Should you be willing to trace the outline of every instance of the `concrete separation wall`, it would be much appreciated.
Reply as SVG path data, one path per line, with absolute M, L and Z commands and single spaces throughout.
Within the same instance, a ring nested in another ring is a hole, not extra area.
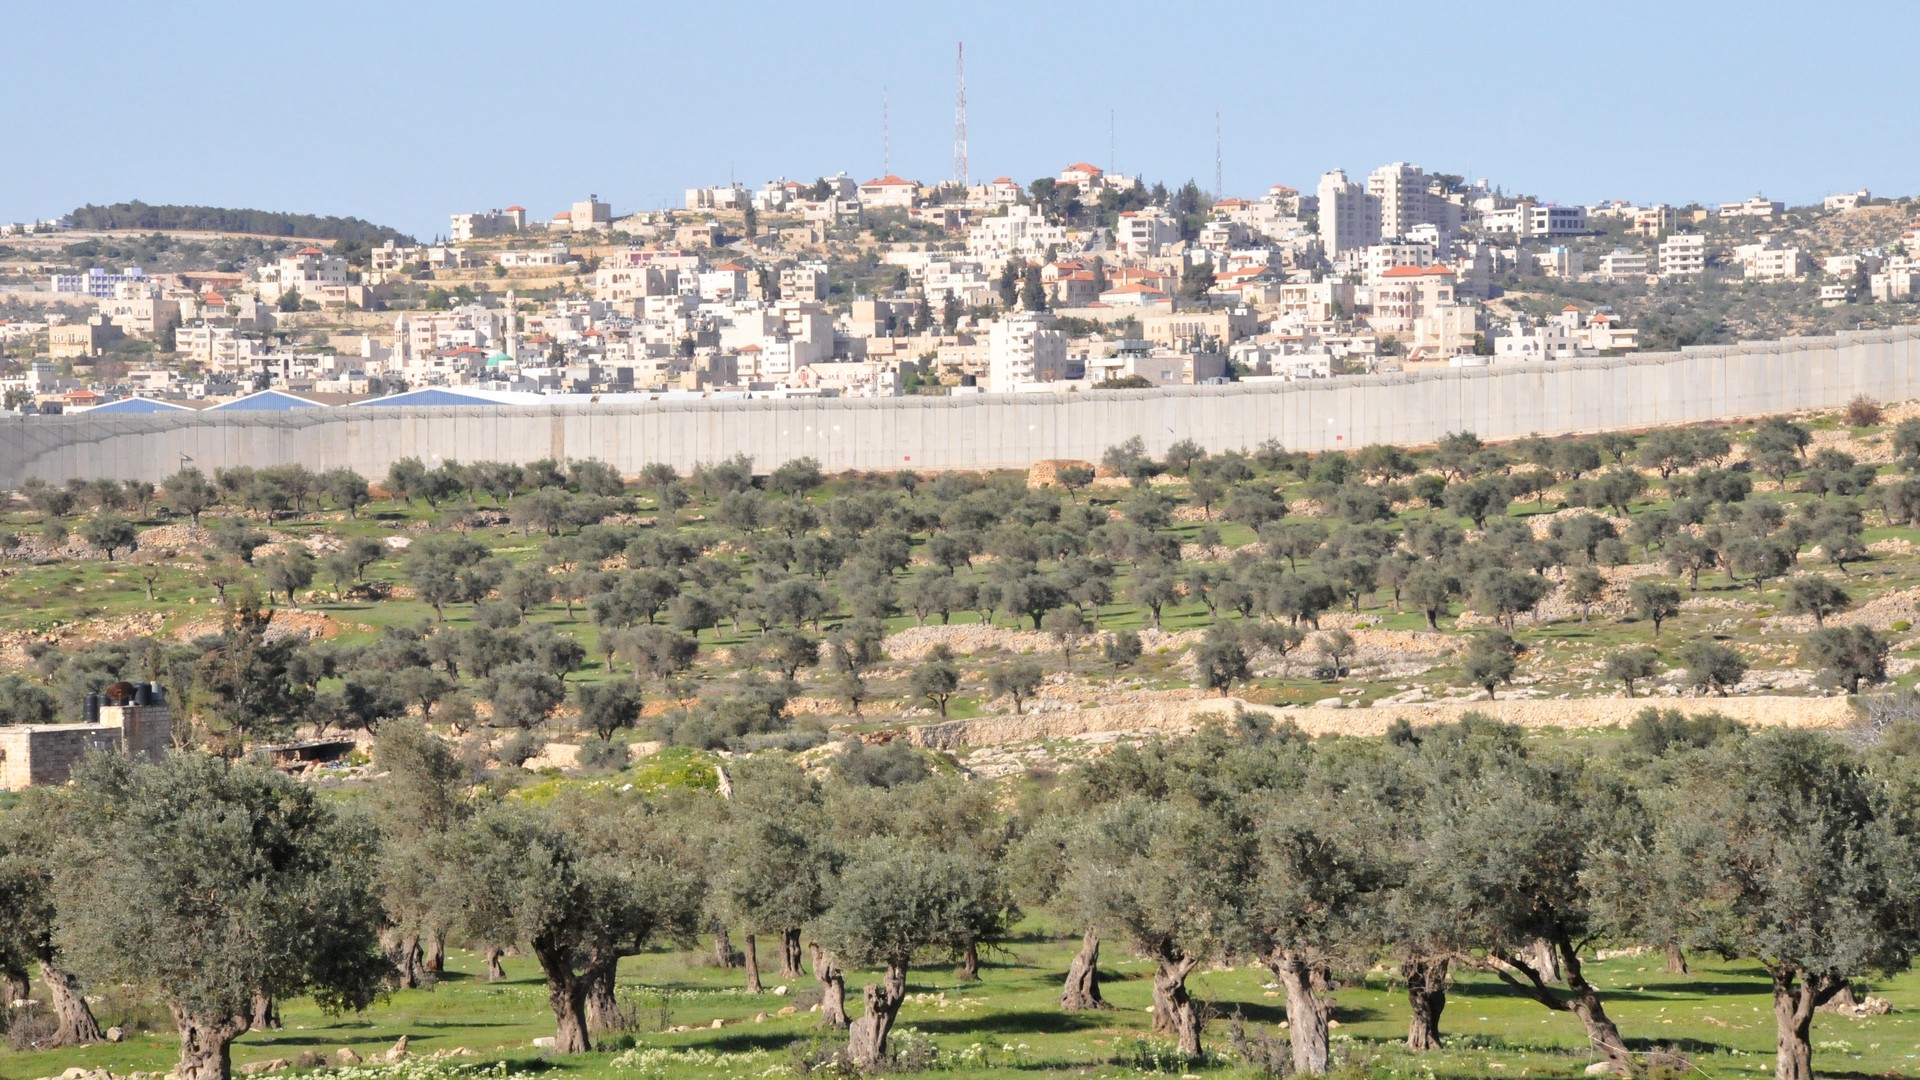
M 1350 449 L 1371 443 L 1430 444 L 1449 431 L 1470 430 L 1488 439 L 1639 428 L 1842 406 L 1857 393 L 1892 402 L 1920 397 L 1920 329 L 1904 327 L 1659 354 L 1396 375 L 1362 376 L 1290 384 L 936 398 L 707 400 L 453 408 L 349 407 L 291 412 L 32 417 L 0 420 L 0 486 L 16 487 L 29 476 L 59 482 L 74 476 L 161 480 L 189 458 L 201 469 L 300 463 L 317 470 L 345 466 L 377 479 L 398 457 L 415 456 L 426 462 L 596 457 L 633 476 L 648 462 L 665 462 L 681 470 L 744 452 L 764 471 L 797 457 L 815 457 L 827 471 L 1021 468 L 1042 459 L 1095 459 L 1108 446 L 1137 434 L 1153 454 L 1186 437 L 1214 450 L 1251 448 L 1270 438 L 1296 450 Z
M 1097 707 L 1073 711 L 942 721 L 906 729 L 911 745 L 943 750 L 1077 737 L 1112 732 L 1186 734 L 1206 723 L 1225 718 L 1236 708 L 1295 724 L 1311 735 L 1379 736 L 1401 718 L 1418 727 L 1457 722 L 1467 712 L 1479 712 L 1505 723 L 1532 728 L 1604 728 L 1624 725 L 1644 708 L 1676 709 L 1691 716 L 1717 712 L 1752 727 L 1843 728 L 1854 719 L 1849 699 L 1751 695 L 1726 698 L 1656 698 L 1510 699 L 1355 708 L 1275 708 L 1230 698 L 1172 699 L 1162 702 Z

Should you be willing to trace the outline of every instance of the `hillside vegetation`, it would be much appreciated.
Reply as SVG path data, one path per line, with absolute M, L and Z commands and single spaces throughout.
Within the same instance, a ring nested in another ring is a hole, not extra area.
M 193 205 L 146 204 L 137 200 L 103 206 L 90 204 L 74 209 L 69 216 L 74 228 L 92 230 L 194 230 L 346 241 L 365 247 L 377 246 L 387 240 L 410 245 L 414 239 L 396 230 L 357 218 Z

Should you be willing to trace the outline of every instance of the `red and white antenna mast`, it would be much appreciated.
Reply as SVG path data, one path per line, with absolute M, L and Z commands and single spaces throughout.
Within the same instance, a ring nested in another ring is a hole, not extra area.
M 965 188 L 969 182 L 969 163 L 967 121 L 967 105 L 964 66 L 964 42 L 957 44 L 956 72 L 957 86 L 954 146 L 954 179 L 960 187 Z

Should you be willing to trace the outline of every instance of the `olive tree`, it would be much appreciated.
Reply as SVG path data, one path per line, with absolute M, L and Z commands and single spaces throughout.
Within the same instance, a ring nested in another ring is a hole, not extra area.
M 886 1062 L 888 1038 L 905 997 L 908 968 L 916 954 L 931 948 L 962 948 L 982 906 L 995 902 L 982 891 L 998 887 L 978 853 L 940 848 L 930 844 L 903 844 L 874 839 L 852 850 L 835 889 L 832 905 L 816 923 L 821 943 L 842 965 L 885 968 L 883 976 L 863 989 L 864 1012 L 849 1023 L 848 1057 L 858 1066 L 869 1070 Z
M 1170 1035 L 1185 1056 L 1200 1057 L 1202 1015 L 1186 988 L 1187 977 L 1202 964 L 1225 955 L 1240 935 L 1238 901 L 1246 887 L 1244 843 L 1223 819 L 1186 799 L 1157 800 L 1134 795 L 1101 808 L 1086 818 L 1086 833 L 1075 842 L 1079 853 L 1060 880 L 1058 905 L 1079 925 L 1097 928 L 1104 935 L 1118 938 L 1153 963 L 1153 1020 L 1155 1030 Z
M 1633 843 L 1641 829 L 1638 806 L 1624 784 L 1595 767 L 1576 762 L 1543 761 L 1530 757 L 1517 729 L 1478 719 L 1451 729 L 1430 732 L 1421 757 L 1434 776 L 1429 783 L 1429 842 L 1420 866 L 1430 895 L 1474 898 L 1470 904 L 1452 906 L 1460 935 L 1479 949 L 1494 973 L 1514 990 L 1552 1010 L 1569 1012 L 1580 1020 L 1592 1045 L 1618 1072 L 1631 1072 L 1632 1059 L 1596 988 L 1585 977 L 1581 957 L 1600 927 L 1584 878 L 1597 853 Z M 1554 985 L 1553 968 L 1557 966 L 1565 989 Z
M 1659 897 L 1661 905 L 1676 911 L 1686 944 L 1761 962 L 1771 979 L 1776 1027 L 1776 1080 L 1812 1080 L 1811 1027 L 1815 1010 L 1864 974 L 1904 972 L 1920 951 L 1920 908 L 1912 899 L 1920 873 L 1920 842 L 1911 827 L 1912 811 L 1842 743 L 1814 732 L 1777 730 L 1717 743 L 1687 760 L 1660 809 L 1651 844 L 1639 858 L 1623 858 L 1595 879 L 1614 890 Z
M 1250 888 L 1246 896 L 1250 948 L 1273 973 L 1286 995 L 1294 1071 L 1309 1075 L 1325 1074 L 1329 1064 L 1329 1022 L 1332 1013 L 1331 972 L 1335 967 L 1363 966 L 1377 946 L 1374 906 L 1388 878 L 1387 866 L 1373 842 L 1374 832 L 1356 818 L 1338 783 L 1327 786 L 1326 797 L 1303 797 L 1287 792 L 1262 792 L 1250 816 L 1257 825 Z
M 62 1047 L 102 1041 L 103 1033 L 85 998 L 78 980 L 69 970 L 55 940 L 56 916 L 52 891 L 58 837 L 68 831 L 61 812 L 71 808 L 71 800 L 61 798 L 50 788 L 35 789 L 27 805 L 17 812 L 0 817 L 0 965 L 17 974 L 6 990 L 0 1009 L 10 1008 L 15 999 L 25 996 L 25 966 L 37 964 L 58 1026 L 42 1045 Z
M 761 988 L 756 935 L 775 934 L 781 942 L 781 975 L 792 980 L 802 971 L 802 928 L 824 911 L 840 855 L 832 845 L 817 784 L 792 764 L 749 758 L 739 763 L 716 847 L 718 866 L 714 888 L 730 926 L 745 928 L 747 990 L 757 993 Z
M 73 832 L 53 880 L 59 946 L 81 975 L 98 984 L 127 983 L 150 987 L 168 1002 L 182 1041 L 176 1073 L 181 1080 L 229 1080 L 231 1042 L 251 1027 L 258 1003 L 308 993 L 327 1011 L 360 1009 L 372 1001 L 388 968 L 376 942 L 381 911 L 364 871 L 371 839 L 365 829 L 337 815 L 314 791 L 271 770 L 181 753 L 149 765 L 121 757 L 95 756 L 77 768 L 71 789 Z
M 577 1054 L 590 1049 L 586 1009 L 594 988 L 610 983 L 613 966 L 668 930 L 691 923 L 691 900 L 685 889 L 676 888 L 675 873 L 658 863 L 591 852 L 549 813 L 503 803 L 485 810 L 448 838 L 448 885 L 457 902 L 457 928 L 469 937 L 494 944 L 526 945 L 541 967 L 556 1024 L 555 1051 Z

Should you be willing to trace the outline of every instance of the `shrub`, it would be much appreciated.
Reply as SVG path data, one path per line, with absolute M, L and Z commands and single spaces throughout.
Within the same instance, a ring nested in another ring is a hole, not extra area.
M 1877 401 L 1861 393 L 1850 400 L 1845 409 L 1844 416 L 1849 425 L 1855 427 L 1870 427 L 1877 426 L 1884 422 L 1885 416 L 1884 411 Z
M 1897 620 L 1890 624 L 1890 629 L 1894 632 L 1904 632 L 1911 629 L 1912 623 L 1906 620 Z
M 581 769 L 591 771 L 619 771 L 629 763 L 629 751 L 625 744 L 615 743 L 609 740 L 594 738 L 581 743 L 576 762 Z
M 529 760 L 539 755 L 546 746 L 546 738 L 530 730 L 520 730 L 498 748 L 496 756 L 501 763 L 510 767 L 521 767 Z

